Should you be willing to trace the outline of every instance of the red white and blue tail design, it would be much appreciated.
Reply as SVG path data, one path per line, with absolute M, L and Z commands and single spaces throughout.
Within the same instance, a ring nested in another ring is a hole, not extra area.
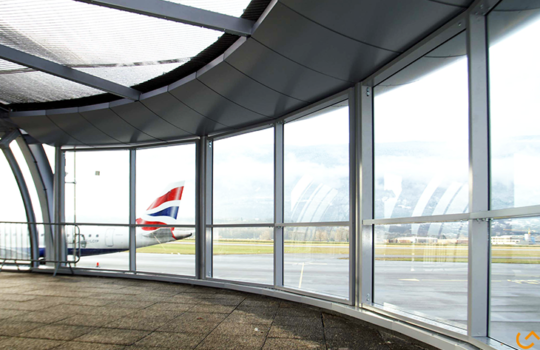
M 159 197 L 153 201 L 151 205 L 146 210 L 142 216 L 136 220 L 137 224 L 146 225 L 172 225 L 177 224 L 177 218 L 184 188 L 184 181 L 171 183 L 161 192 Z M 161 228 L 159 227 L 143 227 L 142 230 L 147 231 L 155 231 Z M 170 228 L 172 234 L 174 239 L 174 228 Z

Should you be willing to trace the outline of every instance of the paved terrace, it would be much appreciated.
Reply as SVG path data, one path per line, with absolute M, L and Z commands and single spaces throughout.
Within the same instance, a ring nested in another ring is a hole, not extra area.
M 246 293 L 179 284 L 110 278 L 64 276 L 54 277 L 42 274 L 30 273 L 0 272 L 0 349 L 75 349 L 79 350 L 130 349 L 158 349 L 162 348 L 185 349 L 422 349 L 429 348 L 417 342 L 354 320 L 330 314 L 320 309 L 286 301 Z

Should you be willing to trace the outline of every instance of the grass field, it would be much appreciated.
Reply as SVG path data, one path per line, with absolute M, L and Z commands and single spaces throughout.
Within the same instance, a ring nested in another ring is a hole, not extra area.
M 376 260 L 395 261 L 410 261 L 425 262 L 467 262 L 468 245 L 426 245 L 388 244 L 386 245 L 377 245 L 375 250 Z M 269 254 L 273 254 L 273 242 L 257 240 L 222 240 L 214 242 L 214 255 L 220 255 Z M 492 246 L 492 262 L 500 263 L 540 264 L 540 246 Z M 301 242 L 285 241 L 285 254 L 324 254 L 349 255 L 348 243 L 324 242 L 313 242 L 309 241 Z M 145 247 L 136 249 L 138 253 L 149 253 L 195 255 L 195 249 L 194 240 L 186 240 Z

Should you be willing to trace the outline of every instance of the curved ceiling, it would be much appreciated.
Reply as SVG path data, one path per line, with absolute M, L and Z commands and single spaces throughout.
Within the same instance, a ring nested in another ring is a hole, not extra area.
M 69 108 L 10 112 L 7 116 L 17 125 L 39 141 L 53 145 L 116 146 L 172 141 L 234 129 L 272 120 L 347 88 L 364 79 L 404 51 L 465 10 L 472 0 L 448 0 L 444 1 L 412 0 L 405 2 L 401 0 L 346 0 L 340 1 L 282 0 L 272 2 L 256 24 L 251 36 L 239 39 L 221 55 L 199 70 L 171 84 L 143 94 L 139 101 L 121 100 L 86 106 Z

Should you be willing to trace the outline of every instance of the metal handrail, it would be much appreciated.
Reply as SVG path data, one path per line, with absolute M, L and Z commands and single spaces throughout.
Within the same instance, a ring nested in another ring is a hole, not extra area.
M 3 258 L 0 267 L 0 272 L 6 264 L 6 263 L 16 265 L 18 269 L 20 264 L 30 264 L 37 262 L 41 264 L 46 263 L 51 263 L 55 264 L 55 271 L 53 276 L 56 276 L 58 270 L 61 264 L 68 264 L 68 265 L 73 275 L 72 264 L 77 264 L 81 258 L 81 237 L 80 228 L 77 224 L 69 223 L 50 223 L 28 222 L 0 221 L 0 224 L 9 224 L 32 225 L 66 226 L 68 225 L 74 227 L 74 231 L 72 243 L 73 245 L 73 259 L 60 260 L 36 259 Z M 60 235 L 54 235 L 53 242 L 56 247 Z

